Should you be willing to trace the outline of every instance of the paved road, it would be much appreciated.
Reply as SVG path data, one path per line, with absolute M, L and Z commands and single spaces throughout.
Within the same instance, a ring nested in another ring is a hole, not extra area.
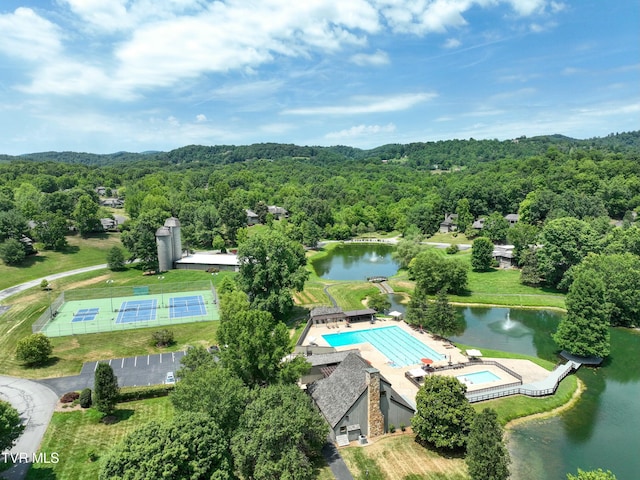
M 93 388 L 94 374 L 98 362 L 109 363 L 118 379 L 119 386 L 142 386 L 162 384 L 166 377 L 167 372 L 176 372 L 180 367 L 180 362 L 186 351 L 180 351 L 149 355 L 145 355 L 84 363 L 80 375 L 45 379 L 39 381 L 53 390 L 58 396 L 62 396 L 65 392 L 80 390 L 86 388 Z
M 53 413 L 58 397 L 50 388 L 37 382 L 5 376 L 0 376 L 0 397 L 11 404 L 17 409 L 26 428 L 14 447 L 8 452 L 18 459 L 10 469 L 2 473 L 0 477 L 12 480 L 21 480 L 25 477 L 30 467 L 33 456 L 38 450 Z
M 22 284 L 7 288 L 0 291 L 0 302 L 13 295 L 34 287 L 39 286 L 42 280 L 50 281 L 69 276 L 96 270 L 107 268 L 107 264 L 102 264 L 78 269 L 65 272 L 61 272 L 37 279 L 26 282 Z

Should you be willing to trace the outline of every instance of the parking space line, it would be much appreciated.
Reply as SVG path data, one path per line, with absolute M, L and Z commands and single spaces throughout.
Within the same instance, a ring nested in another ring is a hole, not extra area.
M 175 354 L 176 353 L 172 352 L 172 362 L 175 363 Z
M 150 355 L 148 355 L 147 358 L 147 365 L 149 365 L 150 359 Z
M 109 365 L 111 366 L 112 359 L 109 360 Z
M 99 362 L 97 361 L 96 360 L 94 368 L 94 373 L 97 369 L 97 367 Z
M 162 354 L 163 353 L 159 354 L 160 364 L 162 363 Z
M 134 368 L 137 367 L 137 357 L 138 359 L 137 355 L 135 358 L 134 356 Z
M 124 359 L 123 357 L 121 364 L 121 368 L 124 368 L 125 357 Z

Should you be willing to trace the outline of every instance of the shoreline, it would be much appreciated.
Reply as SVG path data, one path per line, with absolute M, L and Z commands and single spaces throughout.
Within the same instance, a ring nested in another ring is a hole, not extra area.
M 504 427 L 507 434 L 507 443 L 509 440 L 509 434 L 513 428 L 525 423 L 536 420 L 540 420 L 557 416 L 573 408 L 581 397 L 583 392 L 586 391 L 586 386 L 578 377 L 577 382 L 577 387 L 570 398 L 566 403 L 551 410 L 537 413 L 514 419 L 508 422 Z

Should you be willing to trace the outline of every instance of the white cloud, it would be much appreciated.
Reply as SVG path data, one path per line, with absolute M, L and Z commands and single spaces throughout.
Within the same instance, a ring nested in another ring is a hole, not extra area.
M 527 16 L 531 15 L 535 13 L 541 13 L 544 9 L 547 2 L 546 0 L 508 0 L 508 2 L 517 13 L 522 16 Z
M 365 125 L 363 124 L 339 131 L 335 132 L 331 132 L 325 135 L 325 138 L 330 139 L 350 139 L 355 137 L 359 137 L 367 135 L 373 135 L 383 133 L 391 133 L 395 131 L 397 127 L 392 123 L 383 126 L 379 125 Z
M 196 122 L 200 123 L 202 122 L 206 122 L 207 120 L 207 119 L 206 115 L 202 114 L 198 114 L 197 116 L 196 114 Z
M 448 38 L 443 45 L 444 48 L 448 49 L 452 49 L 460 47 L 462 43 L 459 39 L 453 38 Z
M 355 64 L 359 66 L 380 66 L 385 65 L 390 63 L 390 61 L 387 53 L 381 50 L 377 50 L 374 54 L 366 54 L 362 53 L 351 56 L 350 60 Z
M 404 94 L 387 97 L 354 97 L 352 105 L 345 105 L 321 107 L 313 107 L 284 110 L 283 114 L 302 115 L 350 115 L 400 111 L 409 109 L 420 103 L 426 102 L 438 96 L 434 93 L 418 93 L 416 94 Z
M 61 43 L 60 38 L 62 33 L 59 27 L 38 15 L 32 10 L 28 8 L 17 8 L 14 13 L 0 14 L 0 53 L 30 61 L 46 61 L 59 54 L 61 50 Z

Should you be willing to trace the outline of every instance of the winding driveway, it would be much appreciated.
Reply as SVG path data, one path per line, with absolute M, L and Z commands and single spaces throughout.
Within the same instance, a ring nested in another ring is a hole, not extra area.
M 20 480 L 25 478 L 35 455 L 39 448 L 52 416 L 58 397 L 51 389 L 44 385 L 34 381 L 6 376 L 0 376 L 0 398 L 10 403 L 19 413 L 25 427 L 24 431 L 13 448 L 8 453 L 12 455 L 6 458 L 14 463 L 13 467 L 2 473 L 0 477 L 11 480 Z
M 14 456 L 6 457 L 14 463 L 12 468 L 0 474 L 0 478 L 4 478 L 12 480 L 20 480 L 25 478 L 32 462 L 34 454 L 38 451 L 41 442 L 52 416 L 58 397 L 56 393 L 44 384 L 34 381 L 0 375 L 0 398 L 10 403 L 19 413 L 26 427 L 16 444 L 8 453 Z M 0 291 L 0 302 L 16 294 L 39 285 L 44 279 L 51 281 L 64 277 L 106 268 L 107 264 L 102 264 L 49 275 L 45 277 L 29 281 Z

